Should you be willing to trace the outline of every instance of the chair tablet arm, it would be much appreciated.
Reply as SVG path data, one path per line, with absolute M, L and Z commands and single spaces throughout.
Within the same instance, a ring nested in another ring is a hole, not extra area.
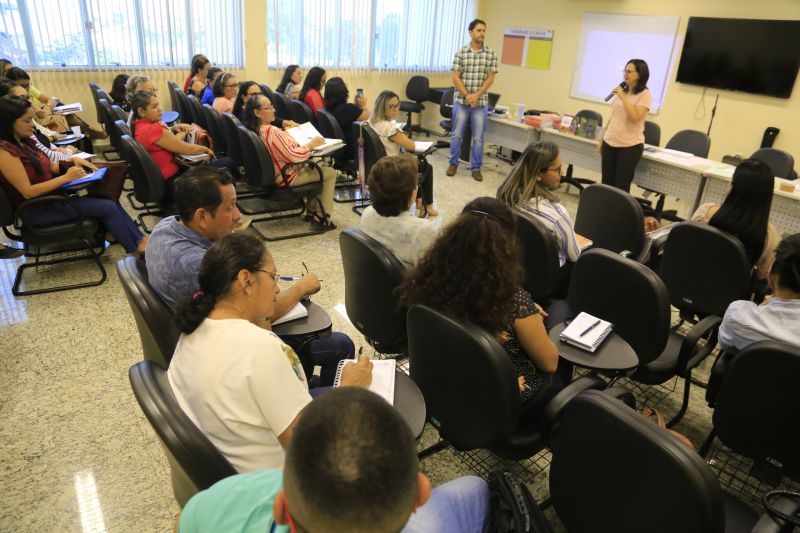
M 545 434 L 549 435 L 552 431 L 560 412 L 567 403 L 585 391 L 590 389 L 601 390 L 607 386 L 606 382 L 594 374 L 589 374 L 571 383 L 555 395 L 547 404 L 542 413 L 541 420 L 541 426 Z
M 27 230 L 37 232 L 43 234 L 47 234 L 47 226 L 45 225 L 39 227 L 30 221 L 26 215 L 26 210 L 37 207 L 41 204 L 56 203 L 66 204 L 75 211 L 77 217 L 74 223 L 75 228 L 79 226 L 84 222 L 84 215 L 79 205 L 72 201 L 66 196 L 49 195 L 30 199 L 22 202 L 17 208 L 17 217 L 21 220 L 22 224 Z
M 717 342 L 718 329 L 723 318 L 715 315 L 709 315 L 693 326 L 689 332 L 684 336 L 680 351 L 678 363 L 678 370 L 682 373 L 695 367 L 712 351 Z M 699 339 L 708 336 L 707 344 L 700 350 L 696 350 Z
M 315 169 L 319 175 L 319 181 L 322 182 L 324 178 L 322 171 L 319 165 L 315 162 L 309 159 L 301 162 L 291 163 L 286 164 L 281 170 L 281 178 L 285 186 L 291 186 L 287 179 L 288 173 L 291 168 L 295 166 L 306 166 Z
M 767 511 L 759 520 L 751 531 L 751 533 L 791 533 L 795 526 L 778 518 L 773 518 Z M 796 498 L 782 497 L 772 502 L 772 506 L 777 510 L 787 515 L 792 516 L 796 514 L 800 509 L 800 501 Z

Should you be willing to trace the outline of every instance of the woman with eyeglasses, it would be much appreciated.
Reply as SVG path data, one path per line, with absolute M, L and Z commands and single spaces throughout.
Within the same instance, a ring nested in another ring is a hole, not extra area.
M 312 400 L 304 371 L 296 352 L 270 330 L 276 295 L 279 291 L 277 266 L 261 239 L 247 233 L 228 234 L 213 244 L 204 255 L 198 274 L 199 290 L 177 308 L 176 322 L 182 333 L 169 366 L 168 378 L 178 403 L 192 420 L 239 472 L 248 472 L 264 468 L 282 468 L 286 449 L 302 410 Z M 342 385 L 368 387 L 371 381 L 371 363 L 364 357 L 358 363 L 345 367 L 341 379 Z
M 392 91 L 386 90 L 380 93 L 375 102 L 373 112 L 369 119 L 370 125 L 379 136 L 386 150 L 387 155 L 398 155 L 403 150 L 409 153 L 415 153 L 415 143 L 400 128 L 394 120 L 399 113 L 400 100 L 398 95 Z M 417 217 L 436 216 L 440 213 L 433 207 L 433 169 L 423 156 L 419 161 L 419 173 L 425 177 L 421 182 L 416 201 Z
M 613 89 L 614 97 L 611 102 L 611 115 L 605 131 L 601 145 L 602 165 L 602 183 L 611 185 L 629 193 L 631 183 L 634 177 L 635 169 L 643 153 L 644 143 L 644 128 L 646 117 L 652 103 L 652 96 L 647 86 L 649 78 L 649 67 L 643 59 L 630 59 L 623 70 L 624 82 Z
M 213 93 L 215 97 L 213 104 L 213 108 L 221 115 L 226 112 L 230 112 L 233 110 L 234 102 L 238 93 L 239 85 L 235 77 L 232 73 L 223 73 L 217 77 L 213 84 Z
M 300 145 L 292 136 L 273 125 L 275 118 L 275 110 L 269 99 L 262 95 L 254 95 L 246 102 L 242 123 L 259 136 L 268 150 L 274 166 L 277 187 L 285 186 L 281 171 L 289 164 L 306 162 L 310 157 L 312 149 L 325 143 L 323 137 L 315 137 L 304 145 Z M 334 206 L 333 198 L 337 171 L 329 167 L 320 167 L 323 175 L 323 187 L 320 196 L 306 198 L 306 208 L 311 218 L 310 222 L 315 229 L 326 231 L 333 230 L 336 226 L 331 219 Z M 291 165 L 286 174 L 286 181 L 291 187 L 319 181 L 319 174 L 314 167 Z

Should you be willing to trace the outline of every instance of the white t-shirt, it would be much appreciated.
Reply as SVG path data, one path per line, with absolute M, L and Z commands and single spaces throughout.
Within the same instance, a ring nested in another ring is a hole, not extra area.
M 241 319 L 214 320 L 206 318 L 193 333 L 181 336 L 168 369 L 168 378 L 180 406 L 192 420 L 240 473 L 266 468 L 283 469 L 285 454 L 277 436 L 284 432 L 300 412 L 311 400 L 302 367 L 294 352 L 273 333 Z
M 419 259 L 436 239 L 440 228 L 439 217 L 432 219 L 424 219 L 416 217 L 409 211 L 404 212 L 397 216 L 391 217 L 384 217 L 377 212 L 372 205 L 362 212 L 360 228 L 367 234 L 391 250 L 407 268 L 415 266 Z
M 384 120 L 374 123 L 370 123 L 371 126 L 379 136 L 386 150 L 387 156 L 399 155 L 401 146 L 391 141 L 390 138 L 400 131 L 400 129 L 395 121 L 390 121 Z

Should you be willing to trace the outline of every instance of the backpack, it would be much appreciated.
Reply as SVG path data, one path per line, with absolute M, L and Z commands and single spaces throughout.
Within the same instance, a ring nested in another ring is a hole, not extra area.
M 515 475 L 510 472 L 498 470 L 492 473 L 489 478 L 490 496 L 490 512 L 485 531 L 489 533 L 552 533 L 552 528 L 545 518 L 543 513 L 535 501 L 526 485 Z

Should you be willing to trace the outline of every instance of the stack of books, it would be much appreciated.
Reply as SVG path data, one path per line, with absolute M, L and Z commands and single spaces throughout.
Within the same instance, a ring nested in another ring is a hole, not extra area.
M 582 311 L 559 335 L 561 341 L 571 345 L 590 352 L 594 352 L 607 336 L 611 333 L 613 326 L 611 323 L 595 317 Z

